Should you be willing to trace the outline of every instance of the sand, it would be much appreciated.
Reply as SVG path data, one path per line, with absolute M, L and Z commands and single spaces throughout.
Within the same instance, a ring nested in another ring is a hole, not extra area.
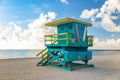
M 102 55 L 94 55 L 92 60 L 89 62 L 92 63 L 96 66 L 93 68 L 87 68 L 77 69 L 73 71 L 67 71 L 50 67 L 48 67 L 36 66 L 37 60 L 39 59 L 35 58 L 13 59 L 1 59 L 0 62 L 0 80 L 120 80 L 120 54 L 109 54 L 105 55 L 106 54 Z

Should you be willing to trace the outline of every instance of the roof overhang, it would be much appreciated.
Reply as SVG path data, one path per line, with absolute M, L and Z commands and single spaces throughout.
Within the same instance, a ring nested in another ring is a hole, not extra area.
M 57 27 L 55 26 L 59 25 L 72 22 L 76 22 L 81 24 L 85 24 L 88 28 L 88 26 L 92 26 L 92 24 L 82 21 L 73 19 L 71 18 L 66 18 L 62 19 L 51 22 L 46 23 L 45 26 L 50 26 Z

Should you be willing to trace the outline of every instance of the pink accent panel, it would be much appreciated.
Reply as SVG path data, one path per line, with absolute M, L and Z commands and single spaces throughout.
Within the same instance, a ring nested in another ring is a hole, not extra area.
M 76 29 L 78 41 L 80 42 L 80 36 L 78 26 L 76 23 Z

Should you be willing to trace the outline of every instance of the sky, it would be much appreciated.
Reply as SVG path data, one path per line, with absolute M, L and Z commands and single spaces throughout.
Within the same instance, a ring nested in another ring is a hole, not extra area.
M 95 49 L 120 49 L 120 0 L 50 0 L 52 1 L 48 0 L 0 0 L 0 46 L 1 44 L 0 49 L 39 49 L 44 48 L 44 36 L 45 34 L 49 34 L 56 33 L 56 29 L 45 27 L 45 23 L 47 22 L 56 20 L 68 17 L 71 18 L 88 22 L 93 24 L 93 26 L 88 28 L 88 34 L 90 34 L 94 36 L 94 46 L 90 48 Z

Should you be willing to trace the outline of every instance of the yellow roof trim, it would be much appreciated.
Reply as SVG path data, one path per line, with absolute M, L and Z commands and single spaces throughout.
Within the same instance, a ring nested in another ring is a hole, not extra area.
M 67 23 L 71 22 L 75 22 L 87 25 L 88 26 L 92 26 L 92 24 L 78 20 L 77 20 L 70 18 L 63 18 L 65 19 L 58 20 L 51 22 L 46 23 L 45 25 L 48 26 L 54 26 L 54 27 L 58 25 Z

